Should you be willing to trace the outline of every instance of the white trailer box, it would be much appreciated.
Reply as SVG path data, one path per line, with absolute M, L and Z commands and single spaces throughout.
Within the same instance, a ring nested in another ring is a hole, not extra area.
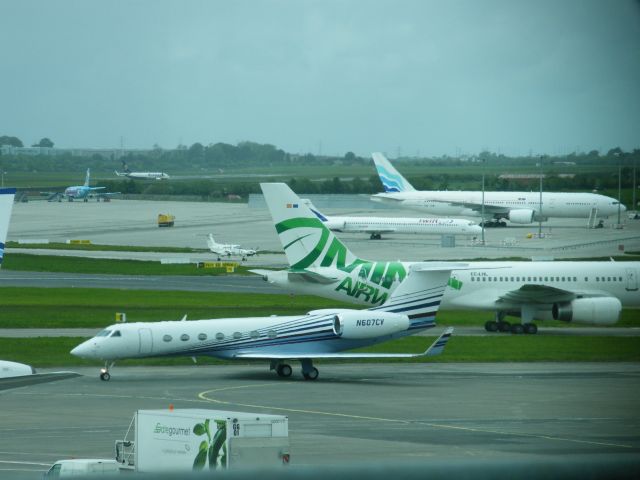
M 138 472 L 163 472 L 234 468 L 241 466 L 275 466 L 289 463 L 288 417 L 284 416 L 202 409 L 177 409 L 173 410 L 137 410 L 124 440 L 116 441 L 116 459 L 125 467 L 131 468 Z M 128 440 L 134 427 L 134 441 Z

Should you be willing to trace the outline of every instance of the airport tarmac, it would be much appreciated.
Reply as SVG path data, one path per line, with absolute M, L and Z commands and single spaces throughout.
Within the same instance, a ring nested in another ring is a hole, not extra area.
M 48 288 L 52 287 L 67 288 L 106 288 L 130 290 L 170 290 L 216 292 L 230 292 L 272 294 L 281 294 L 286 293 L 283 289 L 266 282 L 258 275 L 191 276 L 169 275 L 119 275 L 46 272 L 16 271 L 4 269 L 0 277 L 0 287 L 13 287 Z
M 123 200 L 116 199 L 109 202 L 32 202 L 15 204 L 8 239 L 13 241 L 28 240 L 48 240 L 52 242 L 65 242 L 71 239 L 89 240 L 94 244 L 206 248 L 206 235 L 212 232 L 218 242 L 239 244 L 247 248 L 257 248 L 271 252 L 281 252 L 282 248 L 267 209 L 240 204 L 195 202 L 174 202 Z M 339 234 L 352 251 L 362 258 L 406 261 L 513 257 L 572 258 L 616 255 L 626 251 L 640 251 L 640 221 L 630 220 L 623 216 L 624 229 L 613 228 L 618 219 L 608 219 L 602 229 L 586 229 L 587 219 L 553 219 L 543 224 L 543 237 L 538 238 L 538 225 L 485 229 L 485 245 L 465 237 L 457 236 L 455 248 L 441 246 L 441 236 L 425 236 L 406 234 L 384 234 L 382 240 L 370 240 L 366 234 Z M 323 213 L 389 216 L 420 216 L 419 212 L 408 210 L 383 210 L 371 208 L 361 196 L 354 196 L 349 208 L 324 208 Z M 259 266 L 283 266 L 286 260 L 283 254 L 268 254 L 250 258 L 246 264 Z M 156 222 L 158 213 L 168 213 L 176 216 L 175 226 L 171 228 L 158 228 Z M 84 253 L 58 252 L 67 254 L 113 258 L 122 258 L 123 254 L 118 252 Z M 164 258 L 192 256 L 192 254 L 151 254 L 156 259 Z M 194 260 L 214 259 L 212 254 L 194 254 Z M 127 258 L 149 259 L 149 254 L 127 254 Z M 7 255 L 16 250 L 7 248 Z
M 637 396 L 640 389 L 640 365 L 623 363 L 443 364 L 321 364 L 318 382 L 304 382 L 296 370 L 291 379 L 278 379 L 263 363 L 245 365 L 170 367 L 114 367 L 110 383 L 98 380 L 98 367 L 74 369 L 84 376 L 56 382 L 0 391 L 0 475 L 14 474 L 12 478 L 36 479 L 53 461 L 64 458 L 112 457 L 114 441 L 123 438 L 136 409 L 207 408 L 287 415 L 289 419 L 292 467 L 340 465 L 423 464 L 440 460 L 451 464 L 471 459 L 501 462 L 558 460 L 566 464 L 583 459 L 637 458 L 640 451 L 640 412 L 637 408 Z

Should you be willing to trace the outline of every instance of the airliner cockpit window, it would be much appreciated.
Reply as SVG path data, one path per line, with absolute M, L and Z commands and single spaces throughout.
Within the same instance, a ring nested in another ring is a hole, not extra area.
M 109 336 L 109 335 L 111 332 L 112 331 L 107 329 L 100 332 L 95 336 L 98 337 L 104 337 Z
M 121 332 L 118 330 L 116 330 L 116 332 L 115 330 L 111 336 L 112 337 L 121 337 Z

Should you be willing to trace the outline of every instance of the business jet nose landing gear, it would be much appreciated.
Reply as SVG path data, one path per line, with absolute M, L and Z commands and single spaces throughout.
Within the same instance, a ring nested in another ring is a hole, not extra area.
M 103 381 L 108 381 L 110 380 L 110 376 L 109 369 L 113 366 L 115 362 L 105 362 L 105 366 L 100 370 L 100 379 Z

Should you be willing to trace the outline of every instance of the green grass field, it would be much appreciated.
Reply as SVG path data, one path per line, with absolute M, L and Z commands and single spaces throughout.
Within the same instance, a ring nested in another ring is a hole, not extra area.
M 182 253 L 200 253 L 210 251 L 207 249 L 202 249 L 182 247 L 153 247 L 137 246 L 115 245 L 85 244 L 73 244 L 50 242 L 52 243 L 32 244 L 23 244 L 13 241 L 6 242 L 5 248 L 38 249 L 61 250 L 84 251 L 115 251 L 138 252 Z M 15 255 L 13 252 L 11 255 Z
M 302 314 L 314 309 L 327 308 L 359 308 L 353 304 L 341 303 L 321 297 L 289 295 L 172 291 L 148 291 L 142 290 L 130 291 L 114 289 L 46 288 L 0 287 L 0 301 L 3 307 L 0 311 L 0 325 L 4 328 L 98 328 L 114 323 L 116 312 L 126 312 L 128 322 L 171 320 L 180 319 L 185 313 L 191 319 L 260 316 L 272 314 L 285 315 Z M 440 311 L 437 320 L 440 325 L 463 326 L 481 326 L 493 317 L 492 312 L 454 311 Z M 617 326 L 640 326 L 640 310 L 625 309 Z M 580 326 L 553 321 L 544 322 L 544 326 L 551 326 L 580 328 Z
M 419 363 L 444 362 L 540 362 L 545 361 L 562 362 L 640 362 L 640 337 L 578 337 L 522 336 L 500 335 L 484 337 L 458 337 L 454 334 L 444 353 L 440 356 L 407 360 L 358 360 L 364 363 L 408 362 Z M 29 364 L 37 368 L 48 367 L 66 367 L 96 365 L 96 370 L 101 362 L 79 359 L 69 354 L 70 350 L 86 339 L 78 337 L 44 338 L 21 339 L 0 338 L 0 350 L 4 359 Z M 381 344 L 361 350 L 372 353 L 376 352 L 395 353 L 405 352 L 418 353 L 424 351 L 436 337 L 409 337 Z M 146 365 L 190 365 L 193 361 L 189 358 L 161 358 L 157 359 L 127 360 L 117 362 L 117 366 Z M 222 361 L 207 357 L 197 357 L 198 364 L 230 364 L 232 361 Z M 252 362 L 266 365 L 268 362 Z M 317 362 L 321 363 L 340 363 L 338 362 Z
M 106 259 L 99 259 L 79 257 L 46 255 L 36 255 L 16 253 L 12 253 L 4 258 L 2 268 L 7 270 L 50 272 L 65 272 L 99 274 L 139 275 L 188 275 L 201 276 L 226 274 L 226 268 L 197 268 L 196 264 L 162 264 L 157 261 L 149 261 Z M 235 268 L 235 274 L 247 274 L 248 268 L 241 265 Z

